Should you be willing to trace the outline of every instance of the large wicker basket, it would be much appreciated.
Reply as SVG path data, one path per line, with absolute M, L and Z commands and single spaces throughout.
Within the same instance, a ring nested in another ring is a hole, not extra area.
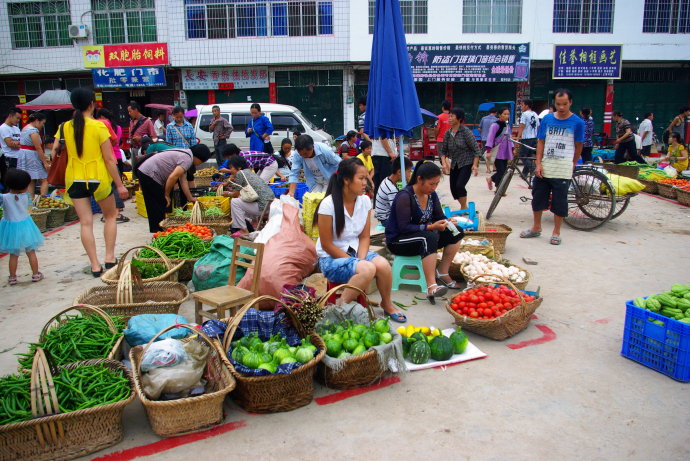
M 44 408 L 45 417 L 40 413 L 32 420 L 0 426 L 0 460 L 68 460 L 87 455 L 114 445 L 122 440 L 124 431 L 122 421 L 123 409 L 134 400 L 133 384 L 131 376 L 122 363 L 109 360 L 94 360 L 66 365 L 62 367 L 70 370 L 83 366 L 104 363 L 109 369 L 122 370 L 129 381 L 130 393 L 127 399 L 114 403 L 66 413 L 60 413 L 51 375 L 43 350 L 38 349 L 32 373 L 32 383 L 35 379 L 36 390 L 44 389 L 43 395 L 39 392 L 32 392 L 32 408 Z M 39 404 L 38 399 L 42 400 L 43 405 Z
M 50 209 L 42 209 L 34 207 L 30 212 L 30 214 L 34 222 L 37 226 L 40 232 L 43 233 L 47 231 L 47 218 L 50 213 Z
M 156 248 L 148 245 L 142 245 L 131 248 L 124 253 L 120 258 L 117 265 L 107 271 L 101 276 L 101 280 L 105 283 L 111 285 L 117 284 L 124 267 L 125 263 L 129 264 L 129 261 L 125 262 L 126 256 L 135 249 L 146 248 L 152 250 L 160 256 L 160 259 L 147 259 L 146 262 L 151 263 L 159 263 L 166 266 L 166 272 L 157 277 L 145 279 L 143 280 L 147 282 L 163 281 L 178 282 L 178 272 L 184 264 L 184 260 L 178 260 L 178 263 L 173 263 L 171 259 L 166 256 L 163 252 Z
M 66 210 L 64 218 L 65 223 L 66 222 L 71 222 L 75 221 L 79 219 L 76 210 L 73 205 L 69 205 Z
M 504 224 L 487 222 L 477 231 L 465 231 L 465 237 L 470 238 L 481 239 L 486 238 L 492 241 L 495 250 L 501 253 L 505 253 L 506 243 L 507 238 L 512 232 L 512 228 Z
M 690 206 L 690 188 L 686 188 L 676 187 L 676 198 L 679 203 L 683 205 Z
M 51 208 L 47 210 L 51 211 L 50 212 L 47 217 L 46 224 L 48 228 L 55 228 L 64 225 L 65 221 L 65 215 L 67 211 L 67 208 Z
M 637 180 L 642 183 L 645 187 L 643 190 L 644 192 L 652 194 L 658 194 L 659 192 L 658 187 L 658 183 L 655 181 L 640 179 Z
M 194 179 L 195 187 L 210 187 L 211 185 L 212 180 L 212 176 L 194 176 Z
M 356 388 L 373 384 L 381 380 L 387 372 L 381 367 L 377 352 L 373 349 L 363 353 L 346 359 L 343 367 L 336 372 L 325 365 L 322 361 L 318 366 L 317 378 L 329 388 L 341 390 Z M 371 322 L 375 321 L 376 317 L 371 307 L 370 301 L 364 292 L 355 286 L 344 284 L 335 287 L 322 296 L 319 302 L 319 307 L 324 308 L 331 296 L 340 290 L 347 288 L 353 289 L 361 293 L 366 300 L 366 308 Z M 394 331 L 390 333 L 397 335 Z
M 661 196 L 672 199 L 677 199 L 676 187 L 670 184 L 662 183 L 657 181 L 658 192 Z
M 251 377 L 244 376 L 237 371 L 227 357 L 229 346 L 242 318 L 249 308 L 255 305 L 260 306 L 261 301 L 271 301 L 282 305 L 279 300 L 269 296 L 261 296 L 244 305 L 230 321 L 226 330 L 221 349 L 221 357 L 237 381 L 237 386 L 231 397 L 246 411 L 257 413 L 268 413 L 288 411 L 307 405 L 313 400 L 313 380 L 317 365 L 322 359 L 325 354 L 325 344 L 318 334 L 310 333 L 311 343 L 317 348 L 317 355 L 310 361 L 295 369 L 289 374 L 274 374 L 269 376 Z M 301 337 L 308 335 L 291 309 L 283 304 L 283 307 Z
M 199 431 L 221 423 L 224 419 L 223 404 L 225 397 L 236 387 L 236 381 L 221 358 L 222 353 L 208 336 L 193 326 L 185 324 L 170 325 L 160 332 L 145 345 L 132 348 L 129 355 L 131 361 L 136 392 L 146 411 L 150 425 L 155 433 L 162 437 L 171 437 Z M 144 393 L 140 368 L 143 357 L 150 345 L 161 335 L 170 330 L 179 327 L 187 328 L 200 337 L 207 344 L 210 349 L 204 376 L 206 383 L 206 392 L 202 395 L 167 401 L 152 400 Z
M 191 221 L 190 218 L 171 216 L 160 222 L 160 226 L 165 230 L 172 227 L 183 225 L 188 222 L 192 222 L 194 224 L 206 226 L 212 229 L 215 233 L 215 235 L 226 235 L 233 221 L 228 216 L 209 217 L 205 216 L 198 222 Z
M 121 277 L 118 285 L 97 286 L 87 290 L 75 298 L 74 304 L 88 304 L 98 306 L 107 313 L 113 315 L 121 315 L 128 319 L 135 315 L 144 314 L 178 313 L 180 305 L 189 297 L 189 291 L 184 284 L 172 282 L 143 282 L 139 290 L 131 287 L 131 277 Z
M 459 314 L 452 309 L 450 299 L 446 304 L 446 309 L 455 320 L 456 324 L 462 326 L 463 329 L 494 340 L 503 340 L 510 337 L 527 328 L 531 319 L 532 315 L 540 305 L 543 299 L 539 297 L 529 302 L 525 301 L 523 293 L 510 282 L 504 278 L 502 284 L 506 284 L 516 292 L 522 301 L 518 306 L 499 317 L 494 319 L 476 319 Z M 470 283 L 495 285 L 495 282 L 477 282 L 477 280 L 488 274 L 484 274 L 471 279 Z
M 524 281 L 518 282 L 511 281 L 512 285 L 521 290 L 525 289 L 531 279 L 531 275 L 528 270 L 518 265 L 511 264 L 505 267 L 513 266 L 526 273 L 526 277 Z M 470 281 L 472 278 L 467 273 L 466 269 L 467 265 L 463 264 L 460 269 L 464 279 Z M 499 283 L 506 279 L 500 276 L 494 276 L 496 280 L 493 280 L 493 283 Z M 485 281 L 490 281 L 490 277 L 493 275 L 485 274 L 486 276 Z M 469 282 L 468 284 L 468 288 L 472 288 Z
M 117 333 L 115 325 L 110 316 L 101 309 L 95 306 L 83 304 L 81 305 L 75 305 L 61 311 L 52 317 L 44 326 L 39 336 L 39 342 L 43 342 L 45 336 L 51 327 L 63 324 L 68 319 L 62 318 L 63 315 L 73 310 L 79 311 L 83 315 L 96 315 L 100 316 L 105 320 L 113 334 Z M 100 357 L 107 359 L 117 361 L 121 360 L 122 356 L 122 350 L 121 348 L 124 337 L 121 333 L 120 336 L 115 342 L 112 348 L 106 357 Z M 20 366 L 18 371 L 28 371 L 21 368 Z
M 177 272 L 177 278 L 179 282 L 188 282 L 192 280 L 194 266 L 200 258 L 192 258 L 190 259 L 170 259 L 170 263 L 175 266 L 180 265 L 180 267 Z M 140 258 L 136 253 L 135 256 L 138 260 L 148 263 L 162 263 L 164 260 L 157 258 Z

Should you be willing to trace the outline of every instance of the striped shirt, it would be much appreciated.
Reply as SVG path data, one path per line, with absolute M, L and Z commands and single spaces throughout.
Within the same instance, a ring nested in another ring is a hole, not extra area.
M 375 216 L 380 221 L 384 221 L 388 219 L 391 209 L 393 201 L 398 192 L 397 187 L 387 176 L 381 183 L 378 189 L 375 200 Z

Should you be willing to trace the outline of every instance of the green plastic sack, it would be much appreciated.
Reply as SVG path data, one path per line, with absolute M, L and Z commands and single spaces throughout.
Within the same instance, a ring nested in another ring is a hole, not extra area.
M 228 284 L 230 266 L 234 242 L 233 238 L 227 235 L 220 235 L 215 237 L 208 253 L 200 258 L 195 264 L 192 277 L 192 281 L 196 291 L 200 291 L 210 289 Z M 237 284 L 245 274 L 246 268 L 238 265 L 237 270 L 235 283 Z M 245 253 L 253 252 L 253 250 L 243 247 L 242 250 Z

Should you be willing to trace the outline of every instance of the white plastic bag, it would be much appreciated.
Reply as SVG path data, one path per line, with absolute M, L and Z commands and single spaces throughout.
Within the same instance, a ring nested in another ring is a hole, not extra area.
M 664 173 L 668 175 L 670 178 L 674 178 L 676 177 L 678 173 L 676 169 L 673 167 L 669 165 L 663 169 Z
M 142 359 L 141 368 L 142 372 L 146 372 L 156 368 L 174 366 L 186 359 L 187 355 L 181 342 L 176 339 L 169 338 L 154 343 L 148 348 Z
M 197 341 L 191 341 L 183 344 L 183 348 L 186 357 L 183 361 L 171 366 L 153 369 L 147 373 L 143 373 L 142 380 L 144 391 L 148 398 L 155 400 L 159 399 L 162 394 L 182 394 L 184 397 L 189 391 L 202 385 L 201 381 L 210 349 Z M 172 340 L 177 342 L 182 345 L 178 340 Z
M 271 204 L 269 215 L 269 220 L 259 234 L 254 240 L 255 243 L 262 243 L 266 244 L 270 239 L 280 231 L 282 223 L 283 213 L 283 205 L 292 206 L 299 210 L 300 206 L 299 202 L 294 198 L 287 195 L 282 195 L 279 200 L 274 200 Z

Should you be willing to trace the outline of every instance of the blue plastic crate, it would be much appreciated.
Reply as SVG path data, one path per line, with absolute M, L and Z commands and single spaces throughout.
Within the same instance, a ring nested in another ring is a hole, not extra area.
M 93 196 L 91 197 L 90 197 L 92 213 L 95 214 L 102 213 L 102 211 L 99 205 L 95 200 Z
M 280 198 L 280 196 L 286 194 L 289 189 L 289 183 L 277 182 L 269 184 L 269 186 L 273 192 L 276 198 Z M 295 199 L 302 203 L 303 197 L 305 193 L 309 190 L 306 183 L 297 183 L 295 194 Z
M 690 324 L 686 324 L 653 312 L 635 306 L 632 301 L 626 301 L 626 317 L 621 355 L 636 361 L 681 382 L 690 382 Z M 663 322 L 663 326 L 653 323 L 650 319 Z
M 309 189 L 306 183 L 297 183 L 297 186 L 295 194 L 295 199 L 302 203 L 304 194 L 308 192 L 310 190 Z

